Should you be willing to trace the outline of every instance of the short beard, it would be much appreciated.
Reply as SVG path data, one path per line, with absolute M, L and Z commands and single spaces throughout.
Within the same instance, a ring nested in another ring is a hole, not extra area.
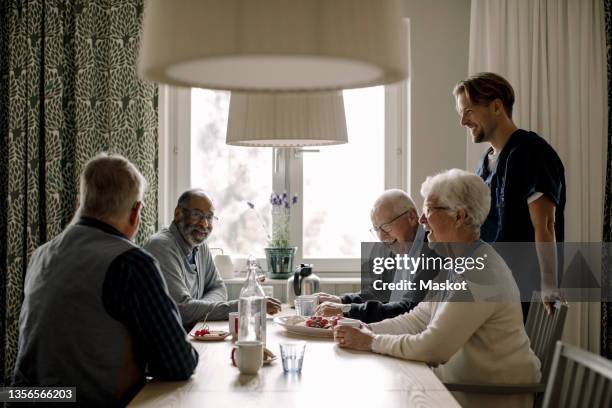
M 176 224 L 181 234 L 187 243 L 193 247 L 201 245 L 207 238 L 210 232 L 195 225 L 188 223 L 183 219 Z M 204 233 L 204 238 L 198 240 L 193 236 L 193 232 L 197 230 Z
M 473 135 L 473 142 L 476 143 L 480 143 L 487 142 L 488 140 L 488 138 L 485 133 L 484 130 L 480 129 L 480 130 L 477 134 Z

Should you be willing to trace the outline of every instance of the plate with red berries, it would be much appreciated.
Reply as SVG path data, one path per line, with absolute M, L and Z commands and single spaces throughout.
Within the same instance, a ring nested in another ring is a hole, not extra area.
M 274 322 L 285 328 L 286 331 L 291 333 L 317 337 L 333 337 L 333 328 L 342 317 L 340 316 L 332 317 L 312 316 L 308 317 L 302 316 L 283 316 L 274 318 Z
M 190 335 L 193 339 L 201 341 L 219 341 L 223 340 L 231 334 L 226 331 L 211 330 L 207 327 L 199 328 L 196 326 L 190 333 Z

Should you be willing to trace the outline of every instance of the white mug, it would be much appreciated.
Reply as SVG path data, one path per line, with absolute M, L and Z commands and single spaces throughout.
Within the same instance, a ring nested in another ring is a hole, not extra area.
M 227 255 L 220 254 L 215 256 L 214 263 L 222 278 L 226 279 L 230 279 L 234 277 L 234 266 L 231 257 Z
M 228 314 L 229 331 L 230 333 L 233 341 L 237 341 L 238 331 L 239 313 L 237 312 L 232 312 Z
M 256 374 L 263 364 L 263 354 L 264 346 L 262 341 L 238 341 L 235 348 L 232 349 L 231 357 L 233 365 L 238 367 L 241 374 Z
M 343 318 L 338 320 L 337 325 L 340 326 L 346 326 L 350 327 L 359 328 L 361 327 L 361 321 L 357 320 L 358 319 L 347 318 Z

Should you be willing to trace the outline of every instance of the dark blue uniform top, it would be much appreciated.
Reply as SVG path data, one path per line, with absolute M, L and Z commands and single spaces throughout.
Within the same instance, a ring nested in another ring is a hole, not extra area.
M 564 210 L 566 199 L 566 190 L 563 164 L 554 149 L 541 137 L 535 133 L 519 129 L 513 133 L 501 152 L 491 172 L 488 168 L 488 155 L 493 149 L 488 150 L 480 161 L 476 172 L 491 188 L 491 211 L 481 227 L 481 238 L 486 242 L 535 242 L 535 233 L 529 214 L 527 198 L 536 192 L 541 192 L 555 203 L 555 234 L 557 242 L 564 242 Z

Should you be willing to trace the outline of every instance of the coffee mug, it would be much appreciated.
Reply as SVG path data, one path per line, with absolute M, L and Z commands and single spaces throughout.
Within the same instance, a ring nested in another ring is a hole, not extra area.
M 233 348 L 231 354 L 232 364 L 237 367 L 242 374 L 256 374 L 263 364 L 263 354 L 264 346 L 262 341 L 238 341 L 235 348 Z
M 214 263 L 222 278 L 229 279 L 234 277 L 234 266 L 231 257 L 228 255 L 219 254 L 221 255 L 216 255 L 214 259 Z
M 350 327 L 359 328 L 361 327 L 361 321 L 356 319 L 348 318 L 343 318 L 339 320 L 338 319 L 337 325 L 340 326 L 346 326 Z
M 228 314 L 229 331 L 230 333 L 233 341 L 237 341 L 238 331 L 239 313 L 237 312 L 232 312 Z

